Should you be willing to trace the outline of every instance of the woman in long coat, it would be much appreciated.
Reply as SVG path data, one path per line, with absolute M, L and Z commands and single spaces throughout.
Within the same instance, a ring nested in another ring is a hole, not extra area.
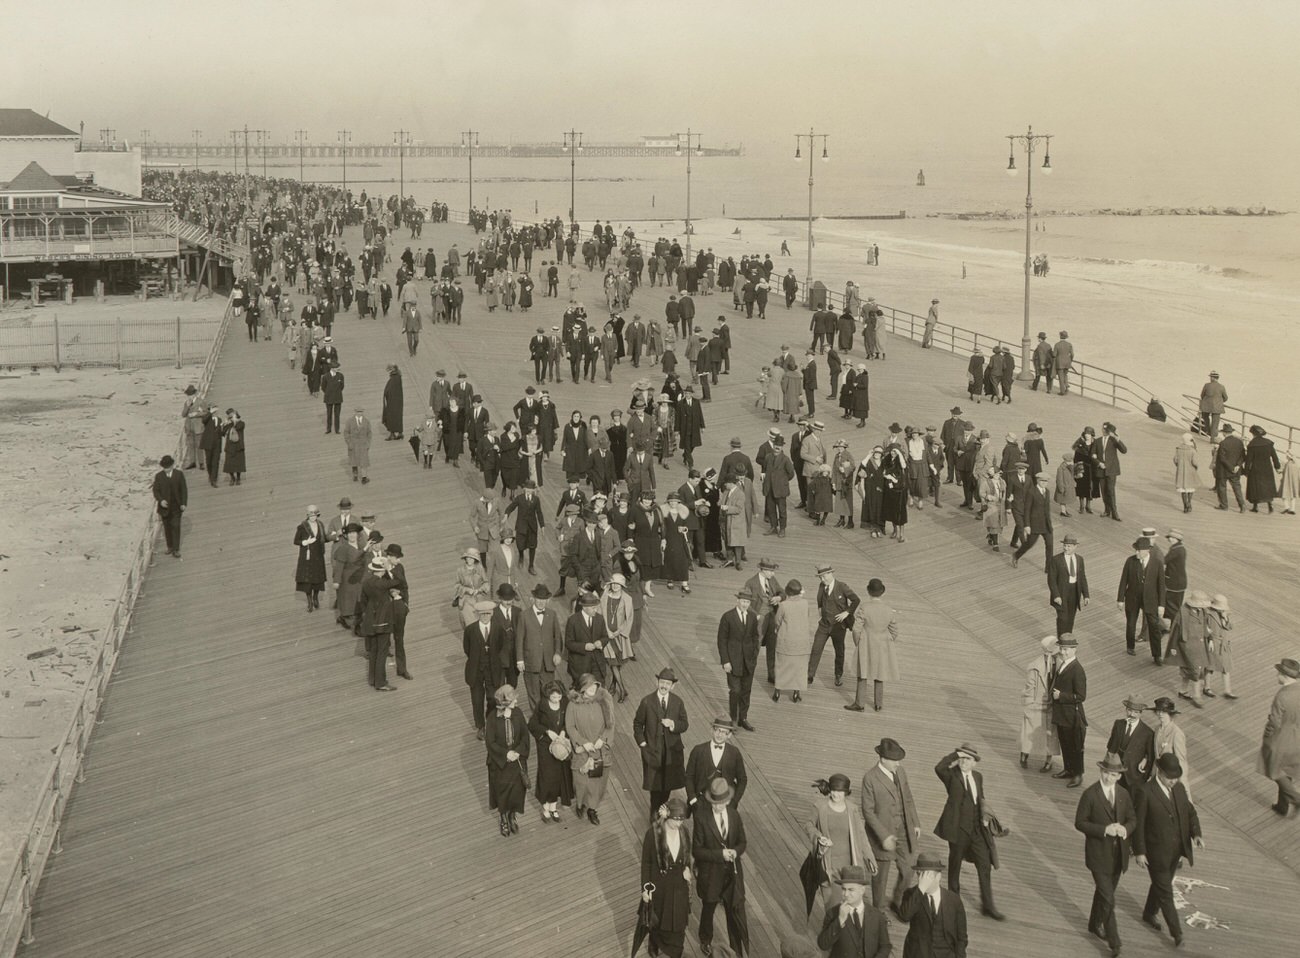
M 883 508 L 884 486 L 883 463 L 883 448 L 877 445 L 869 455 L 859 464 L 856 479 L 861 488 L 862 503 L 860 521 L 862 528 L 870 530 L 871 537 L 876 538 L 883 536 L 884 528 Z
M 364 530 L 360 523 L 352 522 L 345 527 L 343 536 L 336 542 L 331 553 L 334 581 L 336 589 L 336 623 L 350 629 L 364 579 L 368 557 L 360 537 Z
M 439 411 L 439 417 L 445 461 L 459 469 L 459 459 L 464 449 L 464 440 L 467 423 L 465 410 L 460 407 L 458 401 L 452 397 L 446 407 Z
M 322 376 L 325 370 L 324 364 L 320 361 L 319 348 L 314 342 L 303 354 L 301 371 L 305 379 L 310 395 L 315 396 L 319 393 Z
M 570 420 L 564 427 L 561 442 L 562 465 L 567 478 L 585 478 L 588 470 L 588 455 L 589 445 L 587 437 L 587 429 L 580 410 L 573 410 Z
M 309 613 L 319 608 L 319 594 L 327 580 L 324 555 L 326 532 L 320 521 L 320 511 L 314 506 L 310 506 L 305 519 L 295 530 L 294 543 L 298 550 L 296 573 L 296 591 L 305 593 L 307 609 Z
M 802 372 L 797 367 L 797 363 L 791 355 L 787 361 L 787 366 L 782 371 L 783 406 L 788 418 L 788 422 L 795 422 L 795 414 L 799 411 L 803 384 Z M 790 369 L 790 365 L 797 368 Z
M 1075 477 L 1075 493 L 1078 500 L 1078 509 L 1080 513 L 1092 513 L 1091 501 L 1100 497 L 1100 478 L 1096 469 L 1096 458 L 1094 450 L 1095 434 L 1093 427 L 1089 426 L 1084 428 L 1079 438 L 1075 440 L 1072 446 L 1072 459 Z
M 1210 634 L 1207 619 L 1209 615 L 1210 597 L 1200 590 L 1193 590 L 1186 595 L 1182 608 L 1172 622 L 1168 645 L 1177 649 L 1182 685 L 1179 697 L 1189 701 L 1197 708 L 1202 708 L 1201 693 L 1204 686 L 1205 672 L 1209 664 L 1207 644 Z
M 861 711 L 864 707 L 865 682 L 873 682 L 873 709 L 878 712 L 883 709 L 884 685 L 885 681 L 898 681 L 900 677 L 893 644 L 898 640 L 899 630 L 896 611 L 883 603 L 881 598 L 885 592 L 885 585 L 879 578 L 869 580 L 867 591 L 869 597 L 858 606 L 853 623 L 854 659 L 858 683 L 852 710 Z
M 1174 467 L 1174 480 L 1176 491 L 1180 494 L 1184 513 L 1192 512 L 1193 497 L 1200 484 L 1197 468 L 1195 437 L 1189 432 L 1182 435 L 1180 444 L 1175 450 L 1173 459 Z
M 1006 484 L 996 467 L 991 467 L 979 481 L 980 507 L 987 541 L 993 551 L 999 551 L 999 540 L 1006 523 Z
M 892 523 L 894 527 L 890 535 L 901 543 L 905 541 L 903 532 L 908 520 L 908 505 L 906 461 L 901 449 L 895 444 L 891 444 L 884 456 L 881 466 L 884 482 L 881 517 L 884 523 Z
M 522 487 L 524 471 L 524 464 L 522 456 L 523 442 L 518 426 L 514 421 L 507 423 L 499 441 L 499 462 L 500 478 L 504 495 L 508 498 L 513 497 L 515 491 Z
M 1032 480 L 1036 480 L 1037 475 L 1045 469 L 1050 460 L 1043 441 L 1041 428 L 1036 428 L 1028 431 L 1023 443 L 1023 455 L 1027 462 L 1029 475 Z
M 558 805 L 570 806 L 573 798 L 572 772 L 569 757 L 558 758 L 552 750 L 553 743 L 562 738 L 572 754 L 572 744 L 565 733 L 565 720 L 569 702 L 563 685 L 553 679 L 541 689 L 541 700 L 529 719 L 528 728 L 537 742 L 537 777 L 534 792 L 535 797 L 541 805 L 541 814 L 543 823 L 560 822 Z
M 780 414 L 784 411 L 784 404 L 783 371 L 778 367 L 772 368 L 764 367 L 767 377 L 764 387 L 764 408 L 773 414 L 773 422 L 779 421 Z
M 584 813 L 593 825 L 599 824 L 598 811 L 609 780 L 615 719 L 613 699 L 593 675 L 584 672 L 569 695 L 570 701 L 565 720 L 566 734 L 573 744 L 573 751 L 570 759 L 574 786 L 574 812 L 580 818 Z
M 518 300 L 521 310 L 526 312 L 533 304 L 533 293 L 534 283 L 527 274 L 523 274 L 518 278 L 519 290 Z
M 864 428 L 866 420 L 869 416 L 870 403 L 869 376 L 865 364 L 859 364 L 858 369 L 854 377 L 853 386 L 852 415 L 858 419 L 857 428 Z
M 1266 435 L 1265 430 L 1257 424 L 1249 427 L 1253 437 L 1246 447 L 1245 474 L 1247 480 L 1246 497 L 1252 504 L 1251 512 L 1258 512 L 1258 504 L 1267 504 L 1269 513 L 1273 512 L 1272 500 L 1277 497 L 1276 473 L 1282 468 L 1273 443 Z
M 709 467 L 701 479 L 697 493 L 697 498 L 702 499 L 708 504 L 708 512 L 699 516 L 699 521 L 704 533 L 704 549 L 706 553 L 721 556 L 723 545 L 723 519 L 721 507 L 721 491 L 716 483 L 716 470 Z
M 879 867 L 867 838 L 865 827 L 858 804 L 847 800 L 851 793 L 851 783 L 846 775 L 835 773 L 827 781 L 816 783 L 824 796 L 813 800 L 813 818 L 806 827 L 807 834 L 816 844 L 829 881 L 821 886 L 825 895 L 824 905 L 828 910 L 842 901 L 842 887 L 837 882 L 841 870 L 848 866 L 862 866 L 872 875 L 876 874 Z
M 403 432 L 403 386 L 400 370 L 394 365 L 389 365 L 389 377 L 383 391 L 383 400 L 381 421 L 388 433 L 388 439 L 401 439 Z
M 847 440 L 837 440 L 833 447 L 836 451 L 830 465 L 832 485 L 834 492 L 834 510 L 837 516 L 836 527 L 854 528 L 855 511 L 854 496 L 855 475 L 857 466 L 851 455 Z
M 664 339 L 662 330 L 657 320 L 651 320 L 646 327 L 646 354 L 648 362 L 655 362 L 664 350 Z
M 544 455 L 548 460 L 556 442 L 556 435 L 559 430 L 558 417 L 555 406 L 550 400 L 548 396 L 543 396 L 539 403 L 535 422 L 541 442 Z
M 647 831 L 643 840 L 641 863 L 642 900 L 650 905 L 651 921 L 649 933 L 651 953 L 671 958 L 681 958 L 690 915 L 692 872 L 692 837 L 687 805 L 681 798 L 670 798 Z
M 686 525 L 688 512 L 678 493 L 672 492 L 668 496 L 662 517 L 663 563 L 661 575 L 670 589 L 679 583 L 683 595 L 689 595 L 691 591 L 689 583 L 690 551 Z
M 1300 497 L 1300 471 L 1293 453 L 1289 448 L 1285 453 L 1285 462 L 1283 466 L 1278 491 L 1283 506 L 1282 515 L 1296 515 L 1296 499 Z
M 245 424 L 236 411 L 228 408 L 227 413 L 228 418 L 222 426 L 225 443 L 224 471 L 230 475 L 232 483 L 238 486 L 241 482 L 242 473 L 246 468 L 245 443 L 244 438 Z
M 419 453 L 424 468 L 431 469 L 433 456 L 436 450 L 441 432 L 441 427 L 433 408 L 429 406 L 426 416 L 421 425 L 417 428 L 416 435 L 419 441 Z
M 539 490 L 544 484 L 544 478 L 542 466 L 544 452 L 537 428 L 533 425 L 523 438 L 519 453 L 524 466 L 524 472 L 526 479 L 533 481 Z
M 485 280 L 484 286 L 484 290 L 486 297 L 486 305 L 489 312 L 493 312 L 499 304 L 500 298 L 496 279 L 494 275 L 488 275 Z
M 967 386 L 969 399 L 981 403 L 983 391 L 985 360 L 982 350 L 976 348 L 968 361 L 968 379 Z
M 474 606 L 479 601 L 489 599 L 489 589 L 487 577 L 482 566 L 479 551 L 475 548 L 469 548 L 461 555 L 462 565 L 458 568 L 454 591 L 453 604 L 459 608 L 462 628 L 478 621 Z
M 496 713 L 487 720 L 484 739 L 487 753 L 489 807 L 498 811 L 500 832 L 503 837 L 519 832 L 515 814 L 522 811 L 527 787 L 527 760 L 530 752 L 531 740 L 523 714 L 518 708 L 514 688 L 507 684 L 497 689 L 495 695 Z
M 807 673 L 812 644 L 813 625 L 808 601 L 798 580 L 793 578 L 786 586 L 786 594 L 774 611 L 774 636 L 776 645 L 773 702 L 779 701 L 782 689 L 791 691 L 793 702 L 801 702 L 801 692 L 808 687 Z

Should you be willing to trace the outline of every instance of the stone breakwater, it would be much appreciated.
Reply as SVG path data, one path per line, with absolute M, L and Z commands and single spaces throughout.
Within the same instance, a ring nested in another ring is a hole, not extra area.
M 1273 210 L 1263 206 L 1243 208 L 1232 206 L 1222 208 L 1209 206 L 1205 207 L 1160 207 L 1100 208 L 1085 210 L 1057 209 L 1036 211 L 1038 217 L 1055 216 L 1243 216 L 1258 217 L 1288 215 L 1288 211 Z M 994 211 L 940 212 L 925 214 L 930 218 L 966 220 L 1017 220 L 1024 217 L 1023 211 L 1011 210 Z

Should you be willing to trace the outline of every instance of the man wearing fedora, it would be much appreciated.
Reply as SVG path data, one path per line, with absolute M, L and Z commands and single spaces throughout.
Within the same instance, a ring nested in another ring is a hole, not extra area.
M 470 689 L 473 718 L 479 740 L 483 740 L 485 732 L 485 715 L 494 706 L 491 696 L 500 683 L 496 682 L 500 675 L 493 668 L 490 641 L 493 613 L 496 607 L 494 601 L 483 599 L 473 606 L 478 620 L 467 625 L 463 631 L 463 649 L 466 659 L 464 678 Z
M 640 748 L 643 767 L 643 788 L 650 793 L 650 814 L 654 816 L 673 790 L 685 787 L 684 748 L 681 737 L 689 725 L 684 702 L 671 691 L 677 680 L 673 669 L 665 667 L 657 674 L 657 689 L 643 698 L 639 704 L 633 722 L 633 735 Z
M 948 889 L 960 894 L 960 876 L 963 860 L 974 862 L 979 879 L 982 913 L 998 921 L 1006 917 L 997 909 L 993 899 L 991 870 L 997 863 L 996 847 L 990 827 L 990 813 L 987 807 L 983 776 L 973 767 L 980 760 L 977 750 L 968 743 L 963 743 L 953 752 L 941 759 L 934 770 L 947 791 L 947 799 L 934 833 L 949 844 Z
M 1027 665 L 1025 683 L 1022 693 L 1022 721 L 1019 762 L 1021 768 L 1027 768 L 1030 756 L 1042 752 L 1045 756 L 1040 772 L 1050 771 L 1054 755 L 1059 753 L 1055 727 L 1052 722 L 1052 691 L 1057 669 L 1058 637 L 1049 635 L 1040 640 L 1041 652 Z
M 1157 665 L 1163 665 L 1161 642 L 1162 631 L 1160 622 L 1166 602 L 1166 582 L 1162 558 L 1152 550 L 1150 540 L 1140 536 L 1133 544 L 1134 554 L 1127 558 L 1123 567 L 1117 595 L 1117 606 L 1126 618 L 1126 647 L 1129 655 L 1135 655 L 1139 621 L 1145 628 L 1152 657 Z
M 1193 867 L 1193 849 L 1204 848 L 1198 816 L 1181 781 L 1183 769 L 1176 755 L 1167 752 L 1157 759 L 1154 779 L 1148 782 L 1134 795 L 1136 819 L 1132 842 L 1136 863 L 1148 869 L 1151 884 L 1143 910 L 1142 921 L 1158 930 L 1157 911 L 1162 915 L 1177 947 L 1183 943 L 1183 933 L 1174 901 L 1172 881 L 1182 859 Z
M 950 418 L 944 421 L 940 431 L 940 440 L 942 444 L 947 467 L 946 484 L 954 484 L 957 480 L 957 466 L 960 453 L 960 444 L 963 434 L 962 408 L 955 405 L 950 411 Z
M 1241 478 L 1244 471 L 1246 459 L 1246 450 L 1243 441 L 1235 435 L 1233 425 L 1224 423 L 1220 428 L 1221 438 L 1214 448 L 1213 461 L 1213 472 L 1218 500 L 1217 510 L 1228 510 L 1227 488 L 1231 486 L 1240 512 L 1245 513 L 1245 506 L 1241 486 Z
M 903 950 L 904 958 L 965 958 L 968 944 L 965 909 L 959 894 L 942 887 L 941 875 L 945 867 L 943 860 L 928 854 L 921 854 L 917 861 L 912 886 L 905 891 L 899 909 L 902 920 L 909 923 Z
M 721 904 L 727 919 L 729 941 L 733 950 L 743 955 L 748 941 L 745 906 L 744 873 L 742 859 L 747 846 L 743 821 L 737 809 L 731 807 L 735 789 L 724 778 L 714 778 L 705 792 L 705 801 L 698 803 L 694 819 L 692 849 L 701 907 L 698 935 L 702 954 L 712 956 L 713 922 L 715 909 Z
M 827 909 L 817 941 L 818 947 L 827 952 L 828 958 L 887 958 L 893 951 L 888 932 L 888 922 L 881 912 L 865 903 L 864 894 L 869 880 L 866 869 L 859 865 L 848 865 L 841 869 L 835 880 L 842 890 L 842 901 Z
M 387 682 L 386 663 L 393 627 L 394 603 L 402 598 L 397 583 L 389 574 L 389 559 L 376 552 L 369 562 L 368 571 L 361 588 L 358 625 L 360 634 L 364 637 L 368 661 L 368 679 L 373 688 L 380 691 L 392 691 L 396 688 Z
M 691 809 L 697 808 L 700 801 L 705 799 L 710 783 L 716 778 L 723 778 L 733 788 L 733 795 L 730 805 L 734 808 L 738 806 L 747 786 L 747 774 L 743 756 L 731 740 L 737 724 L 730 717 L 718 716 L 712 723 L 710 740 L 693 747 L 687 761 L 686 770 L 686 791 Z
M 1259 771 L 1278 785 L 1278 801 L 1271 808 L 1280 815 L 1289 816 L 1300 804 L 1300 680 L 1300 663 L 1294 658 L 1284 658 L 1274 666 L 1280 688 L 1275 695 L 1266 723 L 1260 750 L 1258 764 Z
M 1120 522 L 1117 503 L 1117 484 L 1121 471 L 1119 455 L 1127 453 L 1127 447 L 1118 436 L 1116 425 L 1108 421 L 1102 424 L 1102 434 L 1093 442 L 1093 455 L 1094 469 L 1100 477 L 1101 494 L 1104 506 L 1103 517 L 1109 517 Z
M 1016 527 L 1023 532 L 1023 542 L 1012 555 L 1011 564 L 1014 569 L 1022 557 L 1033 547 L 1040 537 L 1044 540 L 1045 552 L 1044 570 L 1048 571 L 1053 549 L 1053 536 L 1051 494 L 1048 484 L 1049 478 L 1046 472 L 1041 472 L 1033 482 L 1027 484 L 1024 495 L 1016 494 L 1011 506 Z
M 1059 779 L 1068 779 L 1068 787 L 1077 788 L 1082 784 L 1084 746 L 1087 724 L 1084 705 L 1087 695 L 1086 671 L 1076 658 L 1079 642 L 1069 633 L 1058 637 L 1059 662 L 1051 689 L 1052 721 L 1061 748 L 1063 769 L 1052 777 Z
M 536 711 L 541 701 L 541 689 L 554 680 L 564 685 L 561 667 L 564 663 L 564 638 L 557 614 L 549 605 L 551 591 L 544 583 L 537 583 L 531 591 L 532 606 L 519 614 L 515 635 L 515 665 L 522 677 L 531 713 Z
M 740 728 L 752 732 L 756 730 L 748 721 L 752 686 L 758 660 L 759 639 L 757 615 L 751 610 L 751 592 L 744 590 L 735 593 L 735 606 L 720 617 L 717 635 L 717 645 L 720 662 L 726 675 L 729 697 L 729 715 Z
M 599 599 L 594 593 L 584 593 L 579 600 L 580 608 L 567 618 L 564 642 L 567 653 L 569 674 L 575 685 L 582 674 L 591 673 L 600 681 L 604 682 L 604 646 L 609 640 L 606 622 L 598 610 Z
M 1047 573 L 1050 601 L 1056 612 L 1056 632 L 1058 636 L 1073 632 L 1077 612 L 1088 605 L 1089 593 L 1084 558 L 1077 554 L 1078 538 L 1072 534 L 1067 534 L 1063 540 L 1063 552 L 1049 558 Z
M 818 590 L 817 603 L 821 618 L 814 636 L 808 669 L 808 681 L 810 685 L 815 678 L 823 651 L 828 638 L 832 641 L 834 650 L 834 682 L 837 687 L 842 685 L 845 655 L 845 632 L 851 626 L 861 600 L 857 594 L 843 582 L 837 581 L 834 568 L 828 564 L 818 565 L 816 570 L 821 582 Z
M 1100 780 L 1087 788 L 1082 794 L 1076 810 L 1075 829 L 1085 835 L 1085 864 L 1094 879 L 1094 894 L 1088 924 L 1088 931 L 1109 943 L 1112 956 L 1120 955 L 1121 945 L 1114 914 L 1116 890 L 1121 876 L 1128 869 L 1129 841 L 1136 827 L 1135 805 L 1128 792 L 1118 784 L 1126 766 L 1115 755 L 1107 754 L 1103 761 L 1097 763 L 1100 770 Z
M 882 909 L 887 896 L 891 861 L 898 872 L 898 879 L 890 907 L 898 914 L 902 894 L 911 884 L 914 861 L 919 850 L 921 826 L 907 775 L 901 763 L 907 753 L 898 742 L 890 738 L 882 738 L 875 750 L 879 758 L 878 763 L 865 773 L 861 787 L 860 805 L 871 848 L 879 866 L 871 879 L 873 907 Z
M 767 557 L 759 559 L 759 571 L 745 583 L 745 590 L 751 595 L 751 609 L 756 615 L 760 643 L 765 649 L 768 684 L 775 684 L 775 659 L 776 649 L 774 619 L 774 609 L 784 595 L 784 586 L 774 574 L 780 565 Z
M 1218 371 L 1210 371 L 1207 383 L 1203 385 L 1199 398 L 1198 409 L 1201 421 L 1201 430 L 1204 435 L 1212 438 L 1219 434 L 1220 418 L 1223 414 L 1228 395 L 1220 380 Z
M 1112 726 L 1106 748 L 1107 754 L 1116 756 L 1123 767 L 1120 782 L 1131 795 L 1149 780 L 1155 765 L 1156 754 L 1154 733 L 1150 726 L 1142 720 L 1142 714 L 1149 707 L 1135 695 L 1129 695 L 1123 702 L 1126 712 L 1125 718 L 1116 719 Z

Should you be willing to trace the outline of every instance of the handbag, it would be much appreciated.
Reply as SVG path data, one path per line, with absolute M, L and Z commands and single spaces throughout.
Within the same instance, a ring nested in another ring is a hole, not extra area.
M 572 747 L 568 737 L 562 734 L 557 738 L 551 741 L 549 745 L 550 754 L 557 760 L 564 761 L 568 759 L 572 753 Z
M 599 778 L 603 777 L 604 771 L 604 764 L 601 762 L 593 762 L 593 766 L 586 773 L 588 778 Z

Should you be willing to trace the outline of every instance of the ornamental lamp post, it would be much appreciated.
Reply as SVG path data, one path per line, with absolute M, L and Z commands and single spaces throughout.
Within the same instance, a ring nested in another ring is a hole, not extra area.
M 1050 141 L 1052 136 L 1048 134 L 1034 134 L 1030 125 L 1026 134 L 1006 136 L 1009 142 L 1009 160 L 1006 172 L 1012 177 L 1016 176 L 1015 145 L 1021 145 L 1026 155 L 1025 167 L 1027 175 L 1025 229 L 1025 245 L 1024 276 L 1025 280 L 1021 367 L 1017 377 L 1020 382 L 1033 380 L 1031 349 L 1030 304 L 1030 285 L 1032 272 L 1031 227 L 1033 205 L 1032 194 L 1032 181 L 1033 159 L 1036 148 L 1041 142 L 1044 155 L 1042 169 L 1045 175 L 1050 175 L 1052 169 L 1050 161 Z

